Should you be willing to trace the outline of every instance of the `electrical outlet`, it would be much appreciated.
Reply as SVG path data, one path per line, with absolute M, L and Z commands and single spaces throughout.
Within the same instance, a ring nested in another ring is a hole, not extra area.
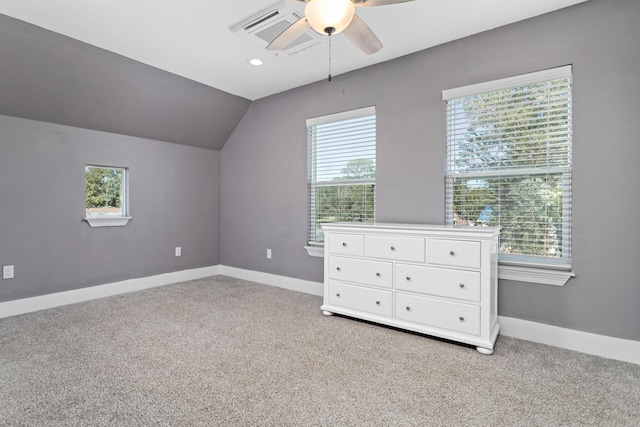
M 272 253 L 271 249 L 267 249 L 267 259 L 271 259 L 272 257 Z
M 175 247 L 175 255 L 176 257 L 180 257 L 181 255 L 181 247 Z
M 2 274 L 2 278 L 5 279 L 10 279 L 14 278 L 14 267 L 13 265 L 9 265 L 7 266 L 3 266 Z

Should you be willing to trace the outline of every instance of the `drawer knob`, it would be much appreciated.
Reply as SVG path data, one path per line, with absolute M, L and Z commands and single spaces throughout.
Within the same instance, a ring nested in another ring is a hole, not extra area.
M 407 276 L 406 279 L 407 281 L 411 281 L 411 277 L 409 276 Z
M 460 316 L 459 319 L 460 321 L 464 321 L 464 317 L 462 316 Z
M 341 268 L 339 267 L 336 268 L 337 271 L 341 271 Z
M 452 250 L 449 252 L 451 256 L 454 256 L 455 254 L 456 253 Z
M 376 274 L 377 277 L 380 277 L 381 275 L 378 271 Z
M 391 246 L 390 249 L 391 251 L 395 251 L 396 250 L 395 246 Z
M 346 247 L 347 245 L 346 241 L 345 243 L 344 241 L 342 244 L 343 247 Z
M 459 286 L 460 288 L 464 288 L 465 287 L 464 283 L 460 283 Z
M 411 310 L 410 306 L 406 306 L 406 311 L 410 311 Z
M 380 305 L 380 301 L 376 301 L 376 304 L 379 305 Z
M 338 297 L 341 297 L 341 294 L 340 293 L 336 293 L 337 298 Z

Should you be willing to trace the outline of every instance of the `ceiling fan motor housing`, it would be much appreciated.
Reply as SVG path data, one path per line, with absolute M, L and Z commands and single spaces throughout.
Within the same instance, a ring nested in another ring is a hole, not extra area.
M 352 20 L 355 13 L 355 4 L 350 0 L 310 0 L 305 7 L 305 16 L 310 26 L 317 32 L 321 34 L 326 34 L 330 35 L 339 33 L 348 27 Z
M 278 36 L 267 46 L 267 50 L 282 50 L 303 34 L 309 29 L 313 29 L 317 34 L 330 36 L 344 31 L 345 36 L 358 48 L 367 55 L 374 54 L 384 47 L 375 34 L 361 18 L 355 14 L 356 7 L 365 7 L 389 5 L 414 1 L 415 0 L 295 0 L 299 2 L 306 2 L 305 15 L 292 24 Z

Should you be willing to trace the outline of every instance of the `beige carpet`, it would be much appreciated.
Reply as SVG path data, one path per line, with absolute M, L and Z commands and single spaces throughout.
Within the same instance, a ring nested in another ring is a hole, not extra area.
M 475 349 L 336 316 L 326 318 L 320 312 L 321 297 L 219 276 L 42 311 L 0 320 L 0 426 L 454 426 L 640 426 L 640 366 L 611 360 L 500 336 L 493 356 L 480 355 Z

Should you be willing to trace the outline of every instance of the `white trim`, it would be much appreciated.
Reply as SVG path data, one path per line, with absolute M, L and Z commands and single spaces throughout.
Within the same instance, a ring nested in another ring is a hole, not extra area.
M 375 106 L 371 106 L 358 109 L 341 112 L 318 117 L 306 119 L 306 127 L 337 121 L 346 120 L 353 118 L 357 118 L 370 115 L 374 115 L 376 113 Z
M 121 226 L 125 226 L 132 217 L 128 217 L 112 216 L 114 217 L 106 216 L 89 216 L 84 219 L 92 228 L 103 227 Z
M 243 269 L 221 265 L 221 270 L 220 274 L 240 279 L 296 291 L 319 296 L 323 296 L 324 292 L 324 283 L 315 282 L 267 273 Z
M 575 273 L 570 271 L 547 268 L 534 268 L 522 266 L 508 265 L 498 265 L 498 278 L 501 279 L 518 281 L 557 286 L 564 286 L 571 277 L 575 277 Z
M 575 351 L 631 363 L 640 364 L 640 341 L 630 340 L 606 336 L 559 327 L 515 318 L 499 316 L 498 321 L 501 326 L 500 334 L 507 336 L 549 345 Z
M 115 295 L 191 280 L 218 275 L 221 267 L 217 265 L 208 267 L 186 270 L 133 279 L 107 284 L 27 298 L 0 303 L 0 318 L 12 316 L 36 311 Z
M 324 258 L 324 246 L 309 245 L 304 247 L 307 252 L 309 256 L 318 257 Z
M 445 101 L 466 96 L 476 95 L 481 93 L 490 92 L 537 83 L 564 78 L 571 78 L 572 72 L 572 65 L 568 65 L 559 67 L 525 74 L 466 86 L 445 90 L 442 91 L 442 99 Z
M 133 291 L 218 275 L 224 275 L 319 296 L 323 296 L 324 284 L 320 283 L 221 265 L 213 266 L 158 275 L 47 295 L 0 303 L 0 318 L 16 315 Z M 510 317 L 498 316 L 501 335 L 540 343 L 566 349 L 631 363 L 640 364 L 640 341 L 630 340 L 589 333 Z
M 498 322 L 501 328 L 500 335 L 536 342 L 561 348 L 632 363 L 640 364 L 640 341 L 629 340 L 590 333 L 514 318 L 498 316 Z M 241 279 L 303 292 L 319 296 L 323 295 L 323 284 L 299 279 L 247 270 L 221 265 L 221 274 Z

